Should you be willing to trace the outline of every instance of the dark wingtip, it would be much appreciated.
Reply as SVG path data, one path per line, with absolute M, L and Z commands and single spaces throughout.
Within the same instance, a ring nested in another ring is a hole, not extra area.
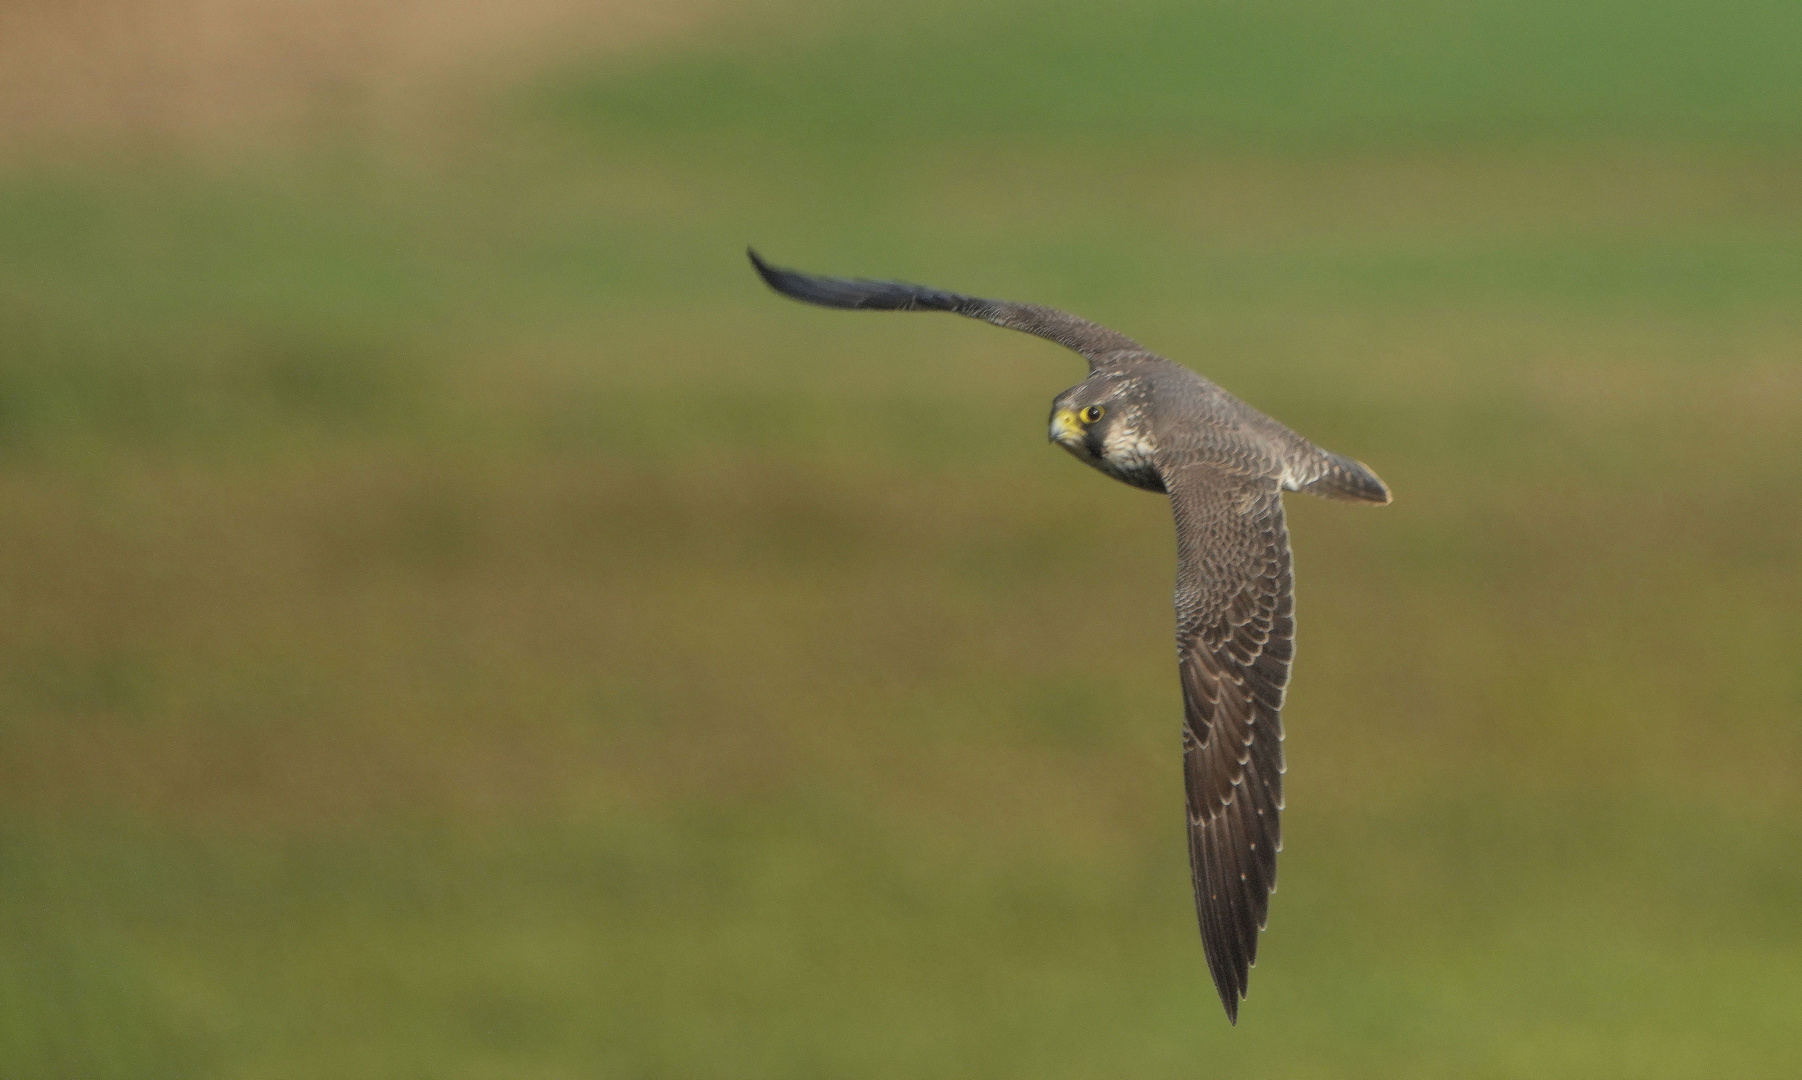
M 773 290 L 792 299 L 825 307 L 854 310 L 926 310 L 961 311 L 971 303 L 964 297 L 933 288 L 902 282 L 817 276 L 769 264 L 753 249 L 747 247 L 747 255 L 760 277 Z
M 753 247 L 747 246 L 746 253 L 758 275 L 771 289 L 790 298 L 826 306 L 846 306 L 838 296 L 834 296 L 820 287 L 830 280 L 813 277 L 793 270 L 775 266 L 765 261 Z
M 753 247 L 747 245 L 746 254 L 760 278 L 772 289 L 787 294 L 780 283 L 780 278 L 785 272 L 771 265 L 764 260 Z
M 746 253 L 760 278 L 774 291 L 794 299 L 830 306 L 841 306 L 832 302 L 838 298 L 824 295 L 820 287 L 826 280 L 767 263 L 752 247 L 747 246 Z
M 1244 980 L 1242 976 L 1239 980 L 1217 981 L 1216 986 L 1230 1025 L 1236 1026 L 1240 1004 L 1244 995 Z

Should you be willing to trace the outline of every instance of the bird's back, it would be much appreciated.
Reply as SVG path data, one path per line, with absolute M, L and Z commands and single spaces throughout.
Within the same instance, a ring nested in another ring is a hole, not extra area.
M 1362 463 L 1326 450 L 1187 367 L 1150 353 L 1123 365 L 1152 383 L 1158 418 L 1160 456 L 1172 463 L 1209 464 L 1231 475 L 1276 478 L 1284 488 L 1344 500 L 1388 503 L 1388 488 Z

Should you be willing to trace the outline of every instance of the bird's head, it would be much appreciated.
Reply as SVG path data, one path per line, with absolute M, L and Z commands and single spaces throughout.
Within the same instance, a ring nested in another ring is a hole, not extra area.
M 1071 388 L 1054 399 L 1050 419 L 1049 438 L 1079 457 L 1091 461 L 1103 458 L 1110 439 L 1116 442 L 1142 419 L 1142 411 L 1127 379 L 1091 379 Z
M 1053 402 L 1049 426 L 1049 438 L 1077 457 L 1111 475 L 1140 487 L 1162 490 L 1153 480 L 1155 444 L 1147 395 L 1137 378 L 1117 377 L 1092 378 L 1060 394 Z

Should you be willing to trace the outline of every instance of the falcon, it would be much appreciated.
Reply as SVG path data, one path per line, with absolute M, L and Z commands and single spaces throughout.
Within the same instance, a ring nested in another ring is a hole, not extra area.
M 1118 332 L 1050 307 L 973 297 L 908 283 L 813 276 L 769 265 L 753 249 L 747 254 L 761 278 L 777 293 L 812 304 L 842 309 L 952 312 L 1058 342 L 1088 360 L 1089 376 L 1053 399 L 1048 438 L 1103 473 L 1135 487 L 1170 497 L 1177 539 L 1176 642 L 1184 711 L 1182 739 L 1192 885 L 1206 961 L 1230 1022 L 1236 1023 L 1276 882 L 1283 772 L 1281 713 L 1293 652 L 1292 571 L 1281 492 L 1298 491 L 1342 501 L 1387 504 L 1390 490 L 1367 466 L 1316 445 L 1187 368 L 1150 352 Z

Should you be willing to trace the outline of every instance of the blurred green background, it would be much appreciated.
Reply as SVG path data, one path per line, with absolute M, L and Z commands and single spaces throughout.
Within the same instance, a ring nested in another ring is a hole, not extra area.
M 336 1 L 60 5 L 15 4 L 0 45 L 0 372 L 0 1076 L 24 1078 L 1595 1077 L 1795 1077 L 1802 1062 L 1802 6 L 1775 2 L 1058 2 L 460 3 L 379 18 Z M 1200 954 L 1183 851 L 1168 509 L 1044 445 L 1046 404 L 1082 367 L 1053 345 L 950 318 L 823 313 L 770 296 L 743 262 L 747 241 L 780 263 L 1056 304 L 1118 327 L 1383 475 L 1397 495 L 1382 511 L 1291 498 L 1301 642 L 1289 708 L 1289 805 L 1281 886 L 1239 1027 L 1226 1026 Z

